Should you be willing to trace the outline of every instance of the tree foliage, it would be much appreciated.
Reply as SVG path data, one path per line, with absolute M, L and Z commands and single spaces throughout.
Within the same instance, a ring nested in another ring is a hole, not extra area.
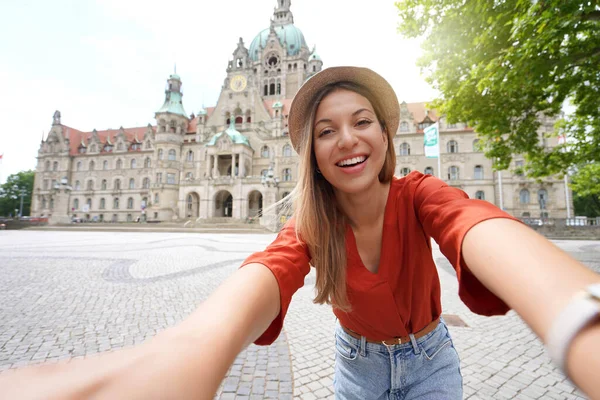
M 600 163 L 590 163 L 578 169 L 573 178 L 571 186 L 574 192 L 573 199 L 575 211 L 577 215 L 582 215 L 590 217 L 596 217 L 600 216 Z
M 34 182 L 35 171 L 31 170 L 18 172 L 17 174 L 9 175 L 5 183 L 0 186 L 0 216 L 15 215 L 15 210 L 20 209 L 21 193 L 24 193 L 23 200 L 23 210 L 22 215 L 29 215 L 30 211 L 32 194 Z
M 399 32 L 408 37 L 424 37 L 424 54 L 419 63 L 427 79 L 442 95 L 431 104 L 452 122 L 467 121 L 484 140 L 486 155 L 496 160 L 496 169 L 507 169 L 513 154 L 524 154 L 527 161 L 527 171 L 530 176 L 541 177 L 566 171 L 568 166 L 600 162 L 600 7 L 597 1 L 564 0 L 402 0 L 396 3 L 400 16 Z M 543 132 L 548 136 L 566 135 L 569 145 L 546 148 L 542 145 L 539 134 L 541 116 L 560 118 L 553 132 Z M 562 118 L 566 102 L 574 112 Z

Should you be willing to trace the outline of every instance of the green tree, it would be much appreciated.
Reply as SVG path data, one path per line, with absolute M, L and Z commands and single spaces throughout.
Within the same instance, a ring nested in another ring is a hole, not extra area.
M 507 169 L 513 154 L 524 154 L 527 160 L 526 171 L 530 176 L 541 177 L 564 172 L 570 166 L 600 161 L 600 109 L 598 102 L 600 95 L 600 7 L 597 1 L 570 0 L 402 0 L 396 3 L 400 16 L 399 31 L 406 37 L 424 37 L 423 54 L 419 63 L 426 78 L 442 95 L 432 103 L 450 122 L 467 121 L 483 139 L 486 156 L 498 160 L 496 169 Z M 562 112 L 567 102 L 573 111 L 557 123 L 553 132 L 543 132 L 548 136 L 566 135 L 570 145 L 547 148 L 542 146 L 539 134 L 541 116 L 562 118 Z
M 574 175 L 571 186 L 574 192 L 573 201 L 576 215 L 592 217 L 596 217 L 600 216 L 600 163 L 589 163 L 578 169 L 577 173 Z
M 22 215 L 30 215 L 31 200 L 34 181 L 35 171 L 29 170 L 10 175 L 4 184 L 0 185 L 0 215 L 8 216 L 10 214 L 15 215 L 15 210 L 20 208 L 21 193 L 24 193 L 23 200 L 23 210 Z

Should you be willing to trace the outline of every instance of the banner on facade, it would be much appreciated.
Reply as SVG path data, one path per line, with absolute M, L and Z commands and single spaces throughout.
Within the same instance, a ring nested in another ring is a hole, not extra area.
M 424 146 L 425 156 L 428 158 L 439 158 L 440 151 L 439 136 L 439 125 L 440 124 L 436 123 L 424 129 Z

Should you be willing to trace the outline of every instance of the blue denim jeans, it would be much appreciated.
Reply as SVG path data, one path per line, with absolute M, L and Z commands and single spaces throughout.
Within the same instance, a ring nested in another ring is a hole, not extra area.
M 335 398 L 346 400 L 394 400 L 398 399 L 441 400 L 463 399 L 462 376 L 460 370 L 459 359 L 444 321 L 440 320 L 439 324 L 433 331 L 418 339 L 411 335 L 411 342 L 399 345 L 388 346 L 381 344 L 367 343 L 365 338 L 357 339 L 347 334 L 338 323 L 336 327 L 336 356 L 334 382 Z

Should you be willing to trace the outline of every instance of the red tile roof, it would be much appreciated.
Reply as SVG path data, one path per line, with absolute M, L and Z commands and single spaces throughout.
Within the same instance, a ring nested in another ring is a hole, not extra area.
M 70 142 L 70 155 L 74 155 L 78 154 L 78 149 L 82 142 L 87 146 L 93 133 L 91 132 L 83 132 L 67 126 L 63 125 L 64 131 L 63 131 L 65 138 L 69 138 Z M 124 128 L 125 137 L 128 142 L 133 142 L 136 136 L 139 141 L 142 141 L 147 130 L 147 126 L 142 127 Z M 120 129 L 109 129 L 111 130 L 96 131 L 101 142 L 102 143 L 106 143 L 108 138 L 114 145 L 118 132 L 119 134 Z M 155 131 L 155 126 L 151 128 Z

